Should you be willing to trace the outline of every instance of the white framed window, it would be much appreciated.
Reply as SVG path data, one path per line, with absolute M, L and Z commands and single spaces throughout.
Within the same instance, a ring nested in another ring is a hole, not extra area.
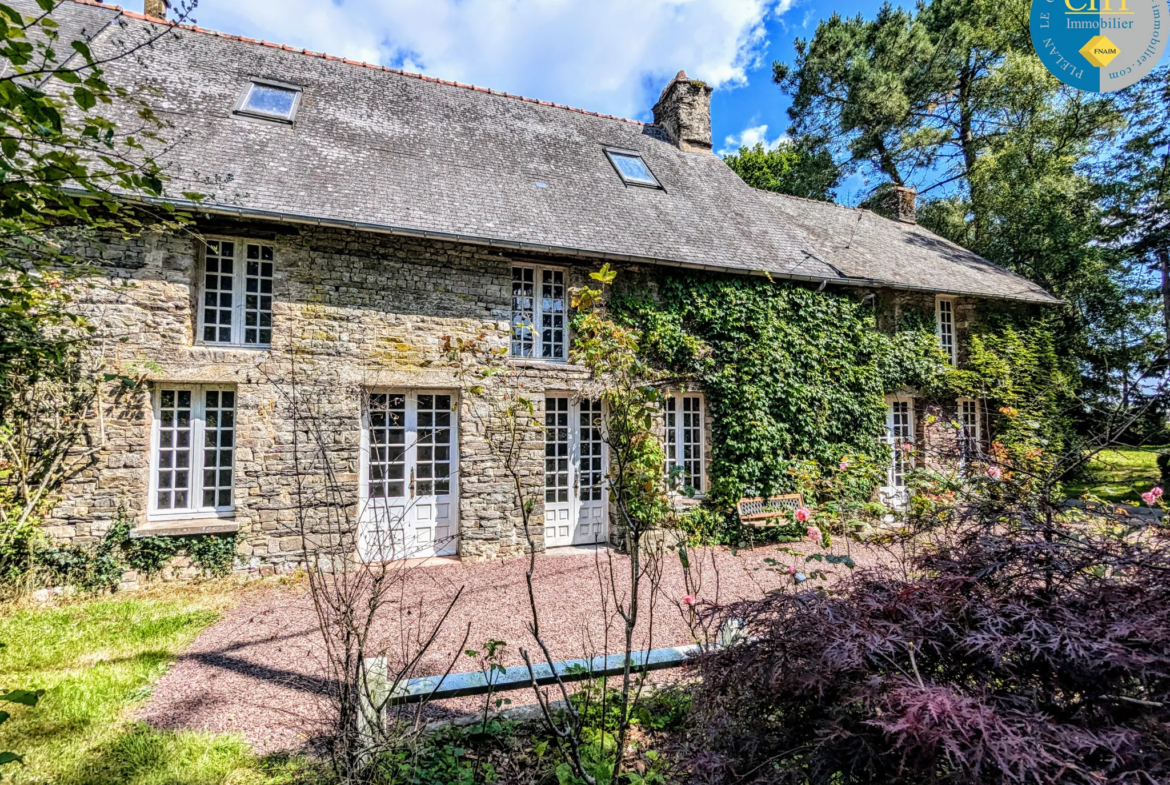
M 887 480 L 886 487 L 890 492 L 898 494 L 905 492 L 907 474 L 914 468 L 914 404 L 911 398 L 896 398 L 887 401 L 887 420 L 884 441 L 891 449 L 890 462 L 887 469 Z
M 672 394 L 667 397 L 665 404 L 665 440 L 667 471 L 672 472 L 676 466 L 682 469 L 677 482 L 681 490 L 692 486 L 698 496 L 705 491 L 705 481 L 703 422 L 703 397 L 699 394 Z
M 159 384 L 153 392 L 153 419 L 151 439 L 151 471 L 149 515 L 153 519 L 230 516 L 234 509 L 234 470 L 237 393 L 233 387 L 214 385 Z
M 211 345 L 229 345 L 255 347 L 267 347 L 271 345 L 274 259 L 273 246 L 265 243 L 233 239 L 207 240 L 203 250 L 203 261 L 198 300 L 199 306 L 197 333 L 200 343 Z
M 936 300 L 936 333 L 942 348 L 946 354 L 951 365 L 957 365 L 957 348 L 955 322 L 955 301 L 953 297 L 938 296 Z
M 561 269 L 522 265 L 512 267 L 512 321 L 511 356 L 519 358 L 530 358 L 561 362 L 567 357 L 567 323 L 566 272 Z
M 959 399 L 957 403 L 958 422 L 959 426 L 958 441 L 960 468 L 965 469 L 973 462 L 979 459 L 981 452 L 981 435 L 979 409 L 979 402 L 974 399 Z

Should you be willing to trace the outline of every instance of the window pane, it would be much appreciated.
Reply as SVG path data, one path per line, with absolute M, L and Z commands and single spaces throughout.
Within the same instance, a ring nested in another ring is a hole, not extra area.
M 203 506 L 228 507 L 232 505 L 234 441 L 234 394 L 225 391 L 209 390 L 205 392 L 205 436 L 204 443 Z
M 511 354 L 517 357 L 530 357 L 534 356 L 535 298 L 534 269 L 529 267 L 514 267 L 512 271 L 512 327 Z
M 949 360 L 953 363 L 955 359 L 955 337 L 953 301 L 944 299 L 940 299 L 938 303 L 937 316 L 939 341 Z
M 211 343 L 227 343 L 231 342 L 232 306 L 234 275 L 234 243 L 230 242 L 211 241 L 207 244 L 205 258 L 203 325 L 203 341 Z
M 640 156 L 636 155 L 619 153 L 610 151 L 609 156 L 625 181 L 634 183 L 657 186 L 658 183 Z
M 703 488 L 702 423 L 701 399 L 697 396 L 687 396 L 682 399 L 683 407 L 681 437 L 680 441 L 683 449 L 683 485 L 692 487 L 701 492 Z
M 596 501 L 602 498 L 604 477 L 602 471 L 601 400 L 583 400 L 580 405 L 579 425 L 580 433 L 580 501 Z
M 406 400 L 404 395 L 380 393 L 370 395 L 369 406 L 370 425 L 369 430 L 370 453 L 369 466 L 370 494 L 372 499 L 406 497 L 405 487 L 406 435 L 405 422 Z
M 272 292 L 272 264 L 259 261 L 266 254 L 266 258 L 271 258 L 272 252 L 271 247 L 248 243 L 245 276 L 245 288 L 247 293 L 245 301 L 244 343 L 255 345 L 269 345 L 271 341 L 271 296 L 261 296 L 258 292 Z
M 568 467 L 570 452 L 569 411 L 569 399 L 565 397 L 547 397 L 545 419 L 545 484 L 546 502 L 568 501 L 569 493 L 569 480 Z
M 565 298 L 564 272 L 555 270 L 543 270 L 541 288 L 541 357 L 549 359 L 564 359 Z
M 159 446 L 156 461 L 156 485 L 157 489 L 156 506 L 158 510 L 174 510 L 186 508 L 190 476 L 189 475 L 191 415 L 189 391 L 161 390 L 159 398 L 159 407 L 156 413 L 159 425 Z
M 242 107 L 243 111 L 254 112 L 291 121 L 297 91 L 270 85 L 253 83 Z

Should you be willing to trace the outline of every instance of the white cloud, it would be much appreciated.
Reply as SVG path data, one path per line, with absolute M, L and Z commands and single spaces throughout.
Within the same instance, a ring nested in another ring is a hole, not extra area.
M 736 152 L 742 147 L 753 147 L 757 144 L 763 144 L 765 149 L 770 150 L 778 147 L 780 143 L 788 138 L 785 134 L 780 134 L 772 140 L 767 139 L 768 127 L 767 123 L 746 128 L 739 134 L 727 135 L 724 140 L 724 147 L 717 152 L 721 157 Z
M 423 73 L 603 112 L 646 119 L 660 89 L 679 69 L 718 88 L 746 84 L 746 72 L 759 63 L 767 43 L 764 20 L 789 9 L 791 0 L 461 0 L 202 0 L 195 15 L 200 26 Z

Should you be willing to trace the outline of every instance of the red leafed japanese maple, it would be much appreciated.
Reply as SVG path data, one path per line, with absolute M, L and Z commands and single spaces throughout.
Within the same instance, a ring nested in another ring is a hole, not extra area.
M 923 520 L 915 536 L 931 543 L 894 569 L 861 572 L 827 589 L 775 594 L 719 611 L 746 620 L 750 642 L 706 655 L 696 705 L 704 749 L 692 763 L 698 780 L 755 783 L 1096 783 L 1162 783 L 1170 781 L 1170 566 L 1168 529 L 1161 524 L 1135 525 L 1129 519 L 1069 521 L 1057 508 L 994 477 L 940 528 L 934 516 L 928 534 Z

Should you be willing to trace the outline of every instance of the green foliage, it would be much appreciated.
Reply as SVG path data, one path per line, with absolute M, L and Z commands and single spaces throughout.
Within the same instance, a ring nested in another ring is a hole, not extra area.
M 763 280 L 674 273 L 662 276 L 659 304 L 633 295 L 614 302 L 626 320 L 643 328 L 648 355 L 672 370 L 702 384 L 714 416 L 713 499 L 724 508 L 730 508 L 739 497 L 800 490 L 792 473 L 796 461 L 810 459 L 822 466 L 834 466 L 847 455 L 861 455 L 883 462 L 887 450 L 876 441 L 885 426 L 884 394 L 905 386 L 927 386 L 942 370 L 945 362 L 932 331 L 915 325 L 889 336 L 877 330 L 873 308 L 843 295 Z M 858 496 L 866 499 L 873 488 L 857 487 Z
M 210 577 L 222 577 L 230 574 L 237 553 L 238 533 L 213 534 L 184 537 L 181 542 L 194 564 Z
M 0 693 L 0 703 L 7 703 L 31 707 L 35 707 L 45 692 L 41 690 L 27 690 L 18 689 Z M 0 767 L 13 763 L 24 764 L 24 757 L 17 752 L 0 750 Z M 11 715 L 6 711 L 0 710 L 0 726 L 10 719 Z M 4 779 L 2 773 L 0 773 L 0 779 Z M 4 648 L 4 644 L 0 644 L 0 648 Z
M 178 551 L 182 543 L 179 538 L 151 536 L 151 537 L 128 538 L 121 543 L 121 549 L 128 567 L 149 578 L 157 575 L 170 561 Z
M 841 173 L 833 160 L 832 154 L 824 147 L 815 148 L 783 139 L 775 148 L 767 149 L 759 142 L 752 148 L 742 147 L 735 153 L 727 155 L 722 160 L 749 185 L 755 188 L 821 201 L 831 201 Z
M 1059 322 L 1011 309 L 986 313 L 972 324 L 968 366 L 960 371 L 948 365 L 935 337 L 932 313 L 903 307 L 891 333 L 881 331 L 873 302 L 783 282 L 671 272 L 659 275 L 657 301 L 635 292 L 612 295 L 609 304 L 616 318 L 640 330 L 640 347 L 649 362 L 704 389 L 713 415 L 712 489 L 707 506 L 683 516 L 682 525 L 694 540 L 733 544 L 757 539 L 803 537 L 803 527 L 779 527 L 745 533 L 731 511 L 741 496 L 797 492 L 831 518 L 835 529 L 875 513 L 866 506 L 883 477 L 889 449 L 877 439 L 885 430 L 885 395 L 911 387 L 927 398 L 975 397 L 1020 412 L 1019 418 L 999 417 L 1005 434 L 1024 457 L 1032 448 L 1063 445 L 1068 424 L 1061 415 L 1075 392 L 1075 370 L 1058 355 L 1053 334 Z

